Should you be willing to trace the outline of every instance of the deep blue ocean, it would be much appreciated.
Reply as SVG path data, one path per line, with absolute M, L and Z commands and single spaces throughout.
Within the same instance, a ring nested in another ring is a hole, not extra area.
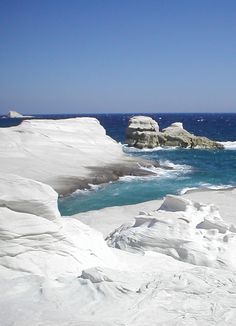
M 63 215 L 71 215 L 80 212 L 102 208 L 111 206 L 133 204 L 145 201 L 162 198 L 167 194 L 177 194 L 182 193 L 190 188 L 216 188 L 236 186 L 236 114 L 205 114 L 201 113 L 191 114 L 145 114 L 157 120 L 161 129 L 166 127 L 173 122 L 183 122 L 185 129 L 197 135 L 205 136 L 212 139 L 225 143 L 225 150 L 183 149 L 175 149 L 139 150 L 128 148 L 124 145 L 124 150 L 130 155 L 141 156 L 145 158 L 155 160 L 170 166 L 174 169 L 172 170 L 163 171 L 157 170 L 157 176 L 147 177 L 123 177 L 119 181 L 95 187 L 91 190 L 78 191 L 70 196 L 59 199 L 59 209 Z M 106 130 L 107 134 L 119 142 L 124 144 L 125 138 L 125 130 L 127 127 L 129 118 L 135 114 L 100 114 L 86 115 L 96 117 Z M 20 123 L 20 119 L 0 119 L 0 127 L 6 127 L 15 125 Z M 42 115 L 35 118 L 44 118 L 57 119 L 81 116 L 85 115 Z

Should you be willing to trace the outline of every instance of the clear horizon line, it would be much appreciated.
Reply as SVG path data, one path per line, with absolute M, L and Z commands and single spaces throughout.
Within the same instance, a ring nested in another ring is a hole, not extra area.
M 191 112 L 183 112 L 180 111 L 176 112 L 92 112 L 86 113 L 88 112 L 61 113 L 20 113 L 24 116 L 23 117 L 27 115 L 35 116 L 39 116 L 43 115 L 47 116 L 56 115 L 94 115 L 92 114 L 101 115 L 108 114 L 112 115 L 112 114 L 116 115 L 121 114 L 127 115 L 132 114 L 141 115 L 145 115 L 152 114 L 150 115 L 157 114 L 236 114 L 236 110 L 235 112 L 228 111 L 230 112 L 223 112 L 219 111 L 215 112 L 197 111 Z M 4 114 L 0 114 L 0 116 L 6 116 L 7 114 L 8 113 Z

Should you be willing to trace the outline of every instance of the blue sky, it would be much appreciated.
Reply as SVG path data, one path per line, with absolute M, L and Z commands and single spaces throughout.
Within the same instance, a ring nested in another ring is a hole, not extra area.
M 236 112 L 236 1 L 224 0 L 107 0 L 0 0 L 0 113 L 5 113 L 11 108 L 23 113 L 84 113 L 107 112 Z

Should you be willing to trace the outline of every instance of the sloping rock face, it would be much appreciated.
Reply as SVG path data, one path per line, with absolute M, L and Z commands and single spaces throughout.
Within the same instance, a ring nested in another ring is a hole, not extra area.
M 56 220 L 60 215 L 57 205 L 58 194 L 49 186 L 40 182 L 25 178 L 16 175 L 10 174 L 4 174 L 0 173 L 0 206 L 9 208 L 18 212 L 22 212 L 32 214 L 43 217 L 50 220 Z
M 52 120 L 24 120 L 19 126 L 8 128 L 0 128 L 0 169 L 6 173 L 15 174 L 44 183 L 48 184 L 54 188 L 58 193 L 69 193 L 79 188 L 83 181 L 86 185 L 87 179 L 91 180 L 96 177 L 105 174 L 105 166 L 119 163 L 124 165 L 130 163 L 137 166 L 136 161 L 123 153 L 122 146 L 107 135 L 105 130 L 100 124 L 98 120 L 93 118 L 72 118 L 74 119 Z M 97 171 L 96 168 L 103 168 L 104 172 Z
M 54 279 L 58 277 L 72 276 L 76 276 L 80 275 L 83 269 L 95 266 L 112 266 L 115 261 L 101 234 L 97 231 L 92 229 L 88 226 L 74 219 L 70 218 L 62 219 L 57 209 L 57 195 L 51 187 L 35 181 L 11 175 L 1 175 L 0 200 L 0 278 L 8 278 L 16 273 L 25 273 Z
M 160 133 L 158 125 L 156 121 L 149 117 L 138 116 L 130 119 L 128 127 L 126 133 L 126 143 L 130 146 L 142 149 L 143 148 L 152 148 L 160 146 L 164 146 L 188 148 L 194 148 L 198 147 L 205 148 L 223 148 L 223 145 L 207 138 L 193 135 L 183 128 L 183 124 L 179 122 L 172 123 L 169 127 L 164 129 Z
M 159 125 L 156 121 L 149 117 L 143 116 L 136 116 L 132 118 L 131 118 L 129 122 L 129 125 L 126 132 L 126 141 L 129 146 L 137 147 L 138 148 L 142 148 L 146 147 L 149 148 L 153 148 L 157 146 L 158 140 Z

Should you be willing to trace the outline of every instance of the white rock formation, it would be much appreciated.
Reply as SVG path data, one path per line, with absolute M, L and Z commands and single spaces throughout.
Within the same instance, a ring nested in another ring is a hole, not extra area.
M 126 156 L 122 150 L 122 146 L 106 135 L 104 128 L 99 124 L 98 120 L 91 118 L 74 118 L 76 119 L 54 120 L 25 120 L 19 126 L 8 128 L 0 128 L 0 163 L 1 171 L 18 175 L 45 183 L 49 184 L 58 192 L 66 192 L 78 188 L 77 183 L 91 175 L 96 175 L 96 168 L 115 163 L 119 163 L 124 164 L 131 161 L 130 157 Z
M 159 131 L 159 126 L 157 122 L 150 117 L 144 116 L 134 116 L 129 120 L 129 124 L 127 129 L 126 132 L 126 141 L 129 146 L 133 146 L 141 149 L 145 147 L 152 148 L 156 146 L 157 146 L 158 142 L 157 134 Z
M 78 221 L 70 218 L 66 219 L 62 219 L 57 223 L 35 215 L 13 211 L 5 207 L 0 207 L 0 265 L 6 269 L 23 272 L 46 277 L 51 279 L 55 279 L 59 277 L 79 276 L 84 268 L 96 266 L 114 266 L 115 259 L 105 243 L 101 234 Z M 0 277 L 7 277 L 8 271 L 6 270 Z
M 174 325 L 234 325 L 236 316 L 235 302 L 236 290 L 236 273 L 224 268 L 230 268 L 228 253 L 229 242 L 233 239 L 230 225 L 221 220 L 218 212 L 214 207 L 195 203 L 175 197 L 168 197 L 159 210 L 140 215 L 136 220 L 136 227 L 124 228 L 123 239 L 120 231 L 120 242 L 126 245 L 126 251 L 129 246 L 136 247 L 135 254 L 107 247 L 100 233 L 72 218 L 60 218 L 42 217 L 28 213 L 35 203 L 36 212 L 39 206 L 33 199 L 35 194 L 42 198 L 42 207 L 47 207 L 45 200 L 47 194 L 51 195 L 48 186 L 41 185 L 40 192 L 38 183 L 25 180 L 24 188 L 31 204 L 25 206 L 27 213 L 15 211 L 10 193 L 13 189 L 6 186 L 4 207 L 0 207 L 0 314 L 1 326 L 24 326 L 29 325 L 66 326 L 72 325 L 95 326 L 112 326 L 116 325 L 139 326 Z M 203 263 L 196 260 L 207 254 L 206 261 L 212 253 L 213 266 L 216 256 L 228 265 L 221 265 L 219 259 L 219 269 L 194 265 L 178 260 L 174 253 L 182 244 L 186 246 L 186 253 L 192 253 L 196 263 Z M 211 250 L 211 245 L 206 249 L 207 239 L 197 234 L 198 230 L 211 240 L 213 248 L 220 248 L 217 254 Z M 26 189 L 27 185 L 31 188 L 33 194 L 31 199 Z M 22 178 L 15 180 L 16 188 L 22 184 Z M 220 235 L 225 238 L 225 249 L 219 239 Z M 164 253 L 156 252 L 158 242 Z M 56 204 L 51 201 L 48 205 L 54 210 Z M 232 244 L 232 265 L 234 258 L 234 248 Z M 0 189 L 2 199 L 4 190 Z M 129 231 L 130 238 L 127 237 L 126 231 Z M 174 257 L 166 255 L 167 251 Z M 226 255 L 224 258 L 222 248 Z M 201 229 L 196 228 L 201 225 Z
M 20 118 L 25 117 L 23 115 L 15 111 L 11 110 L 10 110 L 7 115 L 8 118 Z
M 110 266 L 114 267 L 115 260 L 111 252 L 104 241 L 101 234 L 80 222 L 71 218 L 62 219 L 59 215 L 57 208 L 57 195 L 54 190 L 48 186 L 34 181 L 11 175 L 1 176 L 0 181 L 0 267 L 5 269 L 0 274 L 2 278 L 7 278 L 10 271 L 28 273 L 54 279 L 63 276 L 79 276 L 84 268 L 96 266 Z M 43 212 L 40 217 L 40 210 Z
M 158 211 L 143 213 L 140 216 L 136 217 L 133 225 L 123 225 L 108 237 L 108 245 L 133 252 L 145 253 L 145 251 L 152 251 L 166 254 L 176 259 L 193 264 L 198 265 L 210 266 L 216 268 L 224 268 L 232 270 L 236 270 L 236 231 L 235 227 L 225 223 L 220 216 L 218 209 L 212 205 L 205 205 L 192 202 L 188 200 L 173 196 L 168 196 Z
M 144 130 L 153 131 L 159 132 L 159 126 L 157 122 L 153 119 L 151 117 L 145 116 L 135 116 L 130 119 L 129 126 L 130 129 L 137 129 L 140 131 Z
M 79 176 L 87 177 L 90 172 L 89 166 L 101 166 L 125 158 L 119 145 L 106 135 L 104 130 L 95 119 L 73 119 L 69 121 L 26 121 L 20 126 L 0 130 L 0 294 L 0 326 L 37 326 L 41 325 L 54 326 L 106 326 L 207 325 L 235 325 L 236 313 L 235 304 L 236 292 L 235 257 L 236 249 L 234 219 L 235 191 L 230 198 L 231 204 L 223 207 L 228 210 L 227 221 L 222 220 L 218 210 L 214 206 L 201 204 L 171 196 L 167 198 L 158 211 L 145 209 L 145 202 L 140 207 L 143 212 L 133 221 L 130 213 L 131 224 L 121 227 L 110 235 L 108 244 L 125 250 L 108 247 L 101 233 L 73 218 L 60 218 L 57 207 L 57 195 L 51 187 L 40 182 L 29 179 L 45 180 L 59 190 Z M 109 229 L 116 225 L 119 214 L 112 209 L 101 212 L 111 215 L 103 219 L 103 223 L 116 218 L 116 222 L 110 222 Z M 116 208 L 121 214 L 126 215 L 126 209 Z M 123 224 L 124 215 L 118 220 Z M 215 201 L 220 202 L 219 197 L 215 196 Z M 109 230 L 101 225 L 101 230 Z
M 170 127 L 174 127 L 178 128 L 183 129 L 183 123 L 179 122 L 174 122 L 176 123 L 172 123 L 170 126 Z
M 49 186 L 33 180 L 20 177 L 16 175 L 0 173 L 0 207 L 6 207 L 15 211 L 20 212 L 28 213 L 47 218 L 47 219 L 54 220 L 60 216 L 57 205 L 58 194 Z

